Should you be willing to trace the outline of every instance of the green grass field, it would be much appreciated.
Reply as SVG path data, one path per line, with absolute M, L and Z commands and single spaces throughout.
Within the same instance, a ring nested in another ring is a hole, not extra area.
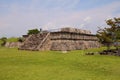
M 17 42 L 18 40 L 18 38 L 12 37 L 10 38 L 9 39 L 8 37 L 7 42 Z
M 97 49 L 81 50 L 71 51 L 65 54 L 62 53 L 58 51 L 21 51 L 21 50 L 5 48 L 1 47 L 0 50 L 0 80 L 120 80 L 120 57 L 114 56 L 102 56 L 97 54 L 93 55 L 84 55 L 85 52 L 95 52 L 101 50 L 105 48 Z

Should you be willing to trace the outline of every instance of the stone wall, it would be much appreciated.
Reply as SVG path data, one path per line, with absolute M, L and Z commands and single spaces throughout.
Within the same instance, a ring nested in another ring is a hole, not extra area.
M 64 51 L 68 50 L 66 51 L 73 50 L 79 50 L 93 48 L 97 48 L 101 46 L 99 42 L 98 41 L 98 37 L 97 39 L 96 35 L 91 34 L 91 32 L 89 31 L 77 29 L 75 29 L 71 28 L 73 29 L 66 28 L 62 28 L 64 29 L 60 29 L 62 30 L 58 32 L 51 32 L 50 39 L 51 37 L 51 46 L 50 50 L 58 50 L 62 51 L 60 50 Z
M 20 42 L 7 42 L 5 45 L 5 47 L 13 48 L 17 47 L 17 48 L 21 46 L 22 43 Z
M 31 35 L 28 36 L 22 45 L 22 46 L 19 47 L 19 49 L 26 50 L 60 50 L 64 51 L 73 50 L 78 50 L 91 48 L 95 48 L 100 47 L 100 45 L 98 41 L 98 38 L 89 31 L 77 29 L 71 28 L 62 28 L 61 31 L 53 32 L 45 32 L 37 34 Z
M 94 41 L 98 41 L 98 39 L 95 35 L 89 34 L 73 33 L 74 32 L 51 32 L 51 37 L 49 37 L 53 40 L 65 40 L 63 39 L 68 40 L 83 40 Z
M 79 29 L 75 28 L 71 28 L 67 27 L 68 28 L 61 28 L 61 32 L 67 32 L 80 33 L 87 34 L 91 34 L 91 31 Z
M 24 50 L 37 50 L 37 48 L 41 43 L 44 38 L 47 34 L 48 33 L 43 33 L 41 34 L 40 32 L 39 34 L 35 34 L 29 35 L 28 39 L 27 37 L 23 44 L 19 47 L 19 49 Z
M 52 41 L 51 50 L 58 50 L 63 51 L 76 50 L 80 50 L 92 48 L 96 48 L 100 47 L 100 44 L 96 41 L 88 41 L 80 40 L 82 41 L 68 40 L 54 40 Z
M 42 51 L 46 50 L 50 50 L 51 44 L 50 33 L 47 33 L 47 34 L 38 46 L 37 49 L 38 50 Z

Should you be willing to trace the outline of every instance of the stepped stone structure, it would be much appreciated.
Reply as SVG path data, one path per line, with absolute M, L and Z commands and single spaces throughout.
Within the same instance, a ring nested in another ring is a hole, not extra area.
M 62 51 L 77 50 L 92 48 L 96 48 L 101 46 L 100 45 L 98 41 L 98 37 L 97 39 L 96 35 L 91 34 L 91 32 L 86 30 L 84 30 L 73 28 L 60 28 L 62 29 L 51 31 L 44 31 L 38 34 L 33 34 L 28 36 L 19 48 L 19 49 L 24 50 L 34 50 L 32 51 L 37 50 L 53 50 Z

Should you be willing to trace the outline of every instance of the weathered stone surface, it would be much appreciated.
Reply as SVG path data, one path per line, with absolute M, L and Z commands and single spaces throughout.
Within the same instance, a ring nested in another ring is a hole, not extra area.
M 80 33 L 87 34 L 91 34 L 91 32 L 87 30 L 83 30 L 75 28 L 71 28 L 67 27 L 68 28 L 61 28 L 61 32 L 67 32 Z
M 93 48 L 100 47 L 100 44 L 98 42 L 92 41 L 78 41 L 70 40 L 72 41 L 66 40 L 60 40 L 58 41 L 53 41 L 51 46 L 51 50 L 57 50 L 64 51 L 75 50 L 79 50 Z
M 19 49 L 26 50 L 59 50 L 63 51 L 76 50 L 84 49 L 93 48 L 100 47 L 100 45 L 96 36 L 90 33 L 92 32 L 84 30 L 83 30 L 71 28 L 62 28 L 61 31 L 55 32 L 48 32 L 31 35 L 28 36 L 22 45 L 22 46 L 19 47 Z
M 62 39 L 71 40 L 86 40 L 91 41 L 89 40 L 94 41 L 98 41 L 98 39 L 95 35 L 89 34 L 83 34 L 77 33 L 63 32 L 51 32 L 51 39 L 57 40 L 58 39 L 64 40 Z
M 29 35 L 29 36 L 19 48 L 19 49 L 28 50 L 36 50 L 37 48 L 40 44 L 44 38 L 47 34 L 48 33 L 44 33 L 40 34 L 41 33 L 37 34 Z
M 20 42 L 7 42 L 5 45 L 5 47 L 13 48 L 17 47 L 17 48 L 21 46 L 22 43 Z

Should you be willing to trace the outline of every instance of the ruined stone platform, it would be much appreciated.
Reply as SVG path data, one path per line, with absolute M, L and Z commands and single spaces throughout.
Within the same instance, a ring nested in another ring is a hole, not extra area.
M 44 31 L 41 33 L 37 34 L 29 35 L 23 43 L 19 48 L 19 49 L 24 50 L 52 50 L 63 51 L 76 50 L 87 49 L 92 48 L 96 48 L 100 47 L 100 43 L 98 41 L 98 37 L 97 39 L 96 35 L 91 34 L 91 32 L 86 30 L 84 30 L 73 28 L 62 28 L 57 31 Z

